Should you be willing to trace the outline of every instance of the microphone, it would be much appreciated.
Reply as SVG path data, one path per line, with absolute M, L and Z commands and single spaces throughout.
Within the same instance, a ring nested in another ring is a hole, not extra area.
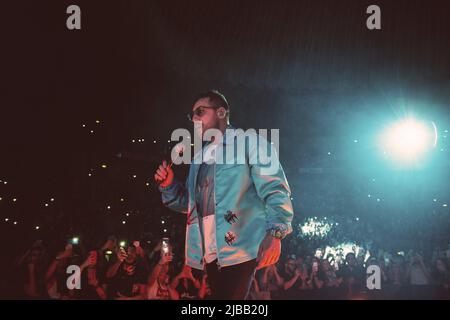
M 180 143 L 176 145 L 175 146 L 172 151 L 172 156 L 170 161 L 167 167 L 171 169 L 174 163 L 172 159 L 175 152 L 176 156 L 175 160 L 179 159 L 178 158 L 182 157 L 185 149 L 185 146 L 182 144 Z M 157 181 L 158 185 L 162 184 L 164 180 L 159 180 L 161 181 Z
M 180 143 L 174 146 L 172 154 L 174 151 L 177 155 L 175 159 L 176 160 L 181 157 L 182 157 L 185 149 L 185 146 L 182 144 Z M 171 168 L 173 164 L 173 160 L 171 159 L 170 163 L 169 163 L 168 167 Z M 174 157 L 170 157 L 172 158 Z

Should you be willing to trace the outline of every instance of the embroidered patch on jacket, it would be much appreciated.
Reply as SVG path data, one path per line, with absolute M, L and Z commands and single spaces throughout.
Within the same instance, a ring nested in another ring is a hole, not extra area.
M 225 236 L 225 241 L 228 245 L 232 245 L 235 241 L 236 240 L 236 236 L 233 232 L 229 231 L 228 231 Z
M 237 221 L 238 219 L 237 215 L 231 211 L 227 211 L 227 212 L 224 217 L 227 222 L 231 224 Z

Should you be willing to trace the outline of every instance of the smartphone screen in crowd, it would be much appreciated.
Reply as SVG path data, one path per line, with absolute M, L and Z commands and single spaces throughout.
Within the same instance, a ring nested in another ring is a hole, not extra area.
M 110 260 L 113 254 L 113 251 L 112 250 L 108 250 L 106 251 L 105 252 L 105 258 L 107 261 L 111 261 Z
M 166 237 L 162 239 L 162 246 L 161 253 L 164 254 L 168 254 L 170 250 L 169 245 L 169 238 Z

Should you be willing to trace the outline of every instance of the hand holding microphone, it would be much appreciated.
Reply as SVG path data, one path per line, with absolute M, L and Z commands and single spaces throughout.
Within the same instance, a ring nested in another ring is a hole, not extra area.
M 172 169 L 173 161 L 170 161 L 169 165 L 165 160 L 164 160 L 160 166 L 159 166 L 154 175 L 154 178 L 157 183 L 162 187 L 166 187 L 172 184 L 174 177 L 174 173 Z M 176 157 L 181 157 L 183 153 L 185 147 L 181 144 L 177 144 L 174 148 L 172 154 L 174 153 L 178 156 Z
M 166 187 L 170 185 L 173 181 L 174 177 L 174 173 L 171 167 L 172 165 L 172 161 L 168 166 L 166 161 L 164 160 L 160 166 L 158 168 L 154 176 L 155 181 L 162 187 Z

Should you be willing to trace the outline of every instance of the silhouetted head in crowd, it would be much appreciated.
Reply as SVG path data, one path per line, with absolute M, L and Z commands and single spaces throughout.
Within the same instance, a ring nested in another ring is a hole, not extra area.
M 332 269 L 330 264 L 328 260 L 325 259 L 321 261 L 321 268 L 323 272 L 327 272 L 331 270 Z
M 315 253 L 315 257 L 319 259 L 322 259 L 323 258 L 324 250 L 320 248 L 317 248 Z
M 30 253 L 27 258 L 27 264 L 38 264 L 42 262 L 44 258 L 45 254 L 45 250 L 41 247 L 35 247 L 31 249 Z
M 312 257 L 313 256 L 309 255 L 307 257 L 306 255 L 305 261 L 305 265 L 307 266 L 311 266 L 312 262 Z
M 418 253 L 416 253 L 412 255 L 411 260 L 411 264 L 414 265 L 418 265 L 420 264 L 422 260 L 422 256 Z M 399 258 L 401 261 L 403 260 L 399 257 Z
M 357 265 L 357 261 L 354 253 L 350 252 L 349 254 L 348 252 L 345 258 L 347 265 L 351 266 L 352 267 L 358 266 Z
M 373 256 L 369 258 L 366 262 L 366 267 L 372 265 L 379 265 L 378 260 L 377 261 L 376 257 L 373 257 Z
M 435 262 L 435 268 L 438 273 L 443 273 L 447 272 L 448 268 L 447 264 L 445 260 L 441 258 L 438 258 Z
M 137 251 L 133 244 L 127 247 L 127 256 L 125 260 L 126 263 L 128 264 L 132 264 L 136 262 L 137 258 Z
M 296 263 L 296 259 L 293 257 L 288 257 L 285 263 L 285 271 L 292 274 L 293 273 L 294 273 L 297 266 Z
M 304 258 L 301 256 L 297 256 L 296 263 L 297 268 L 303 268 L 304 264 Z

